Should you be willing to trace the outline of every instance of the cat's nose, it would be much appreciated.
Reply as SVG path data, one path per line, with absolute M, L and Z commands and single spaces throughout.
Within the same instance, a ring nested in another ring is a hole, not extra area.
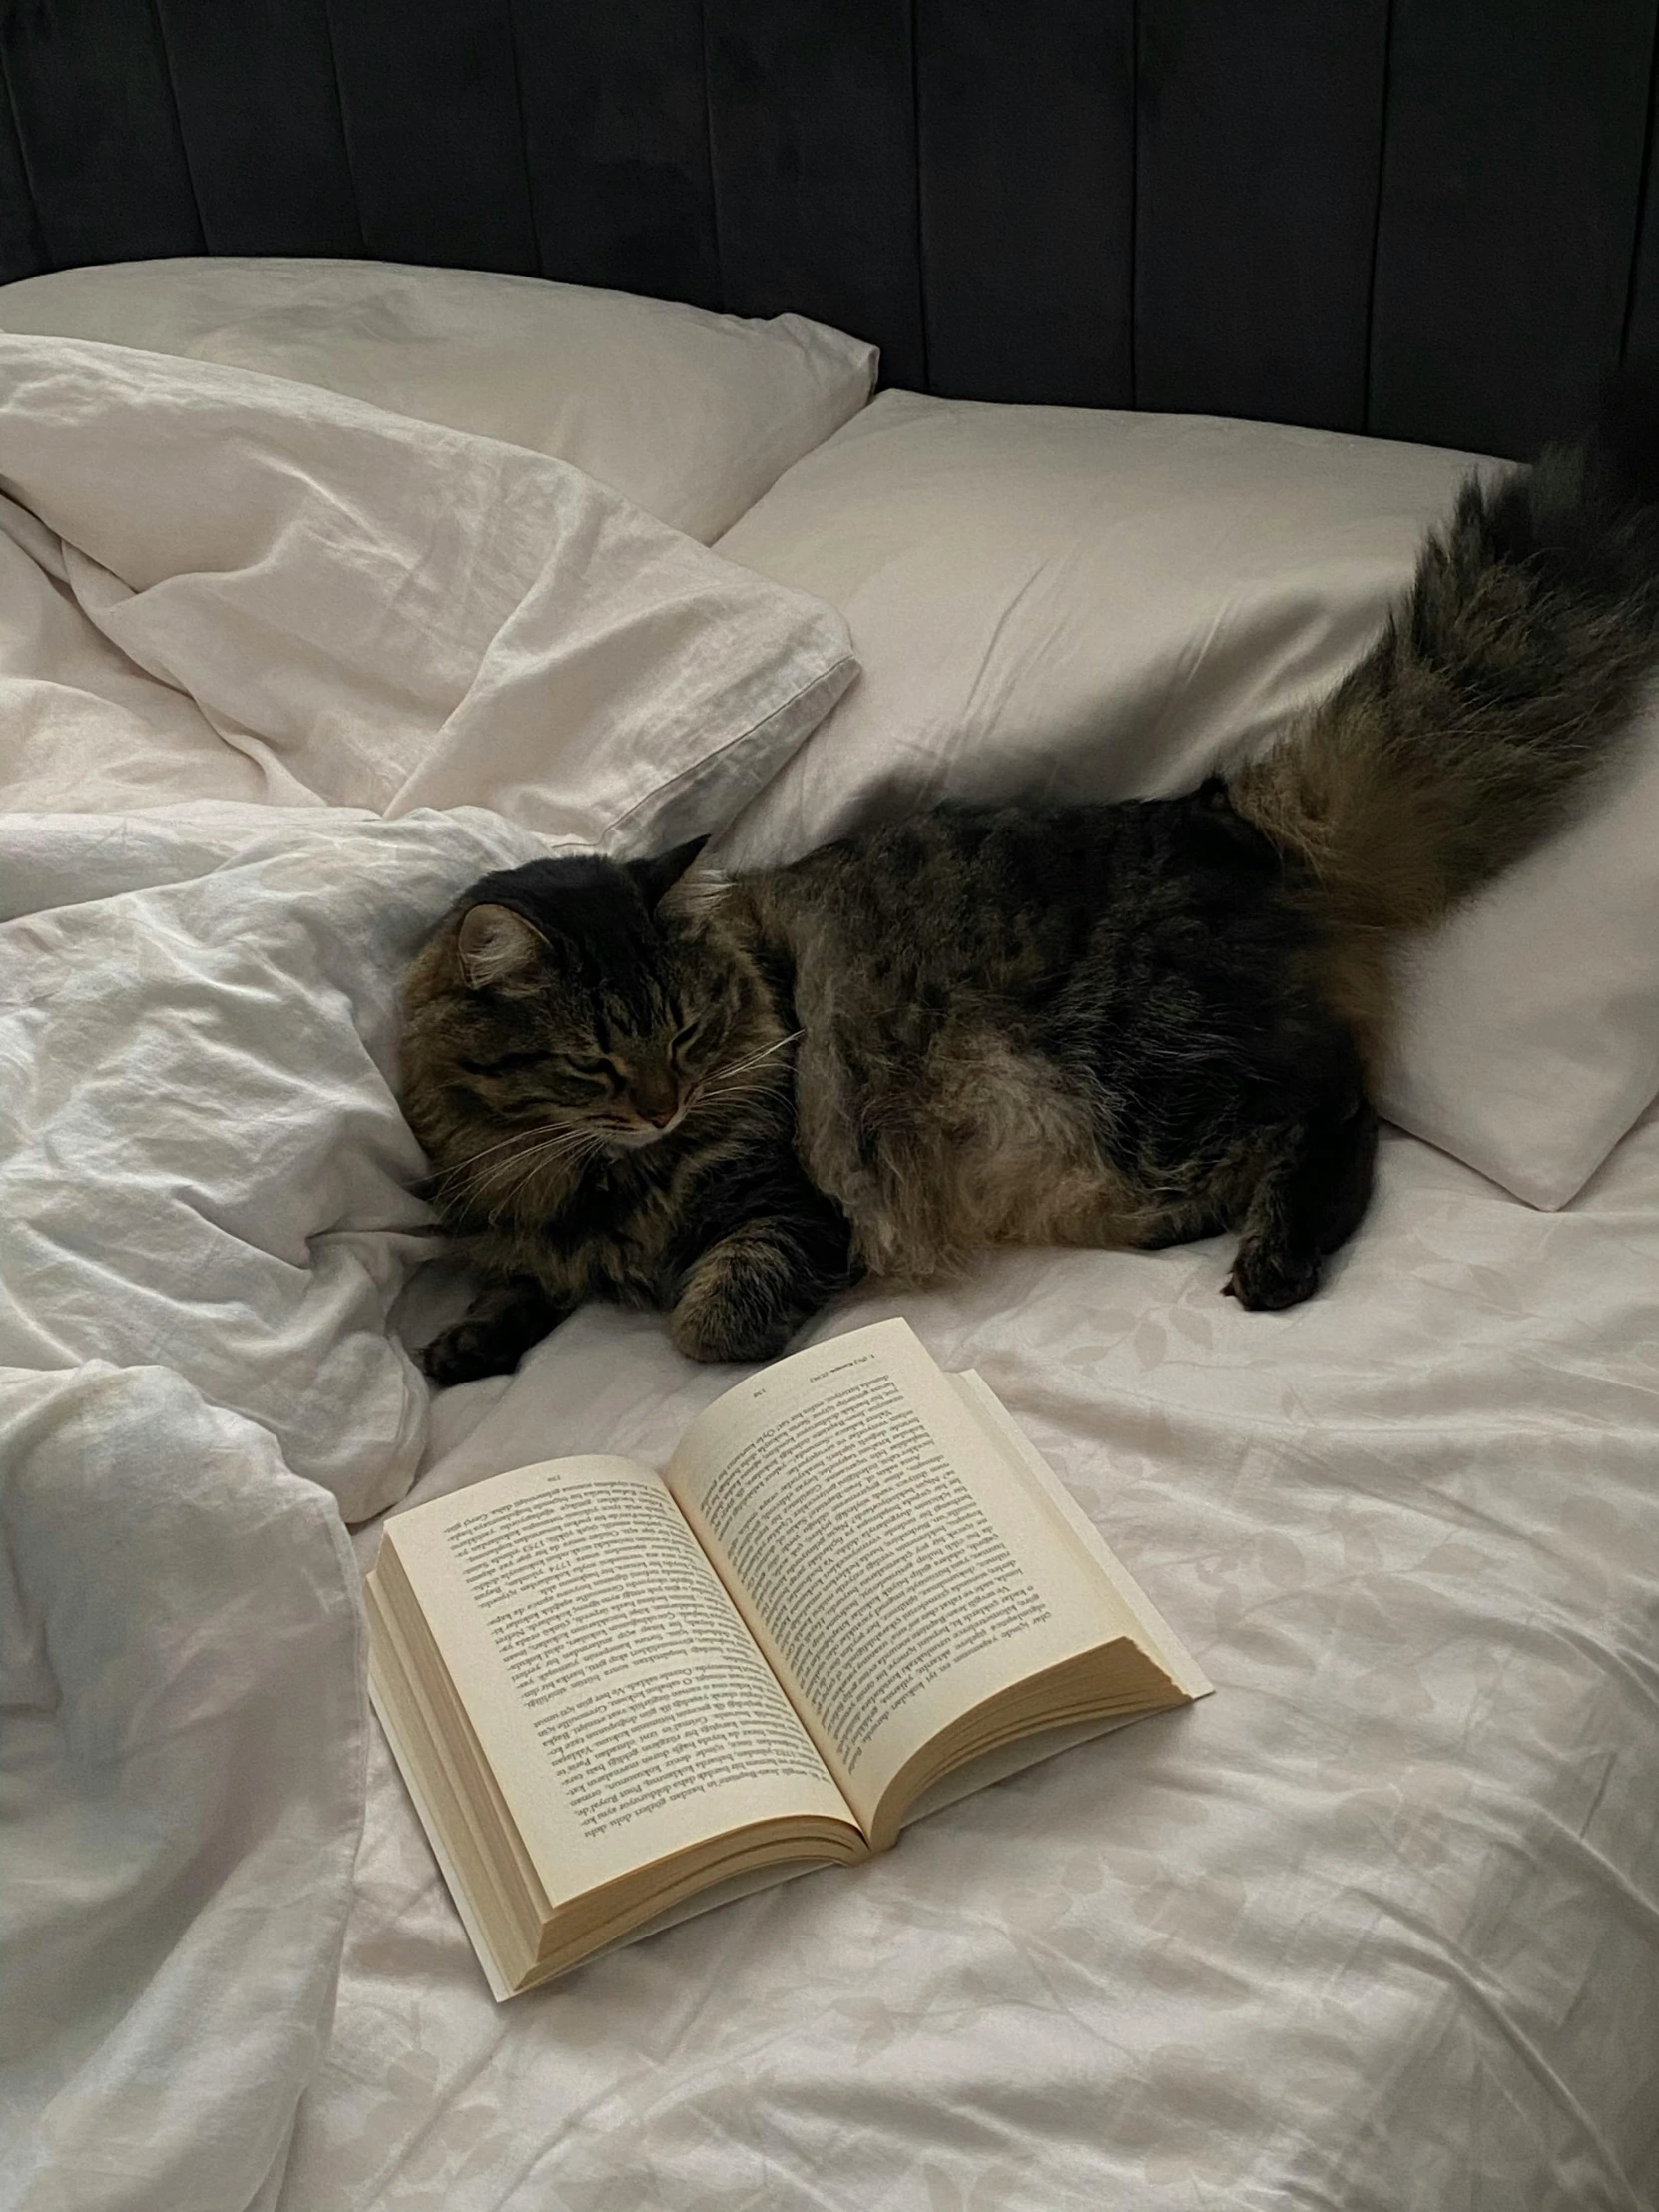
M 657 1128 L 664 1128 L 675 1118 L 680 1102 L 675 1084 L 666 1071 L 660 1074 L 648 1070 L 642 1077 L 638 1076 L 631 1087 L 633 1108 L 642 1120 Z

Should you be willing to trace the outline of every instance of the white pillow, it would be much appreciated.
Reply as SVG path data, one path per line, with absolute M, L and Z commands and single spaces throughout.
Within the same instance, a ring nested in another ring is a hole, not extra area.
M 355 806 L 390 815 L 425 806 L 488 805 L 542 833 L 648 850 L 722 826 L 804 739 L 854 673 L 844 624 L 834 612 L 724 560 L 568 464 L 496 442 L 411 421 L 321 390 L 218 366 L 81 341 L 0 335 L 0 538 L 8 539 L 0 611 L 0 799 L 14 808 L 118 809 L 183 796 Z M 240 785 L 209 775 L 215 745 L 245 773 Z
M 715 856 L 732 867 L 791 857 L 867 816 L 892 788 L 922 803 L 946 796 L 1102 799 L 1175 794 L 1270 741 L 1292 711 L 1318 697 L 1365 649 L 1410 573 L 1420 540 L 1475 461 L 1459 453 L 1269 424 L 936 400 L 894 391 L 794 467 L 720 542 L 720 552 L 834 603 L 848 617 L 862 678 L 722 841 Z M 1659 1058 L 1659 745 L 1648 731 L 1637 779 L 1424 944 L 1410 963 L 1397 1063 L 1382 1102 L 1393 1118 L 1539 1206 L 1565 1204 L 1654 1094 Z
M 1535 1206 L 1554 1210 L 1574 1197 L 1659 1090 L 1659 714 L 1651 705 L 1641 718 L 1632 759 L 1587 814 L 1402 957 L 1402 1018 L 1394 1060 L 1381 1102 L 1393 1121 L 1472 1165 Z
M 792 464 L 859 410 L 872 391 L 877 357 L 873 346 L 795 315 L 749 321 L 670 302 L 492 273 L 343 261 L 216 257 L 105 265 L 47 275 L 0 287 L 0 330 L 92 339 L 253 369 L 367 400 L 396 413 L 506 441 L 572 462 L 669 523 L 708 542 L 735 520 Z

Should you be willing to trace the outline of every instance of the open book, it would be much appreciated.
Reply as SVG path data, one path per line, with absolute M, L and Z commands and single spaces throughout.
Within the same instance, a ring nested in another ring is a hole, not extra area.
M 1086 1736 L 1207 1693 L 1205 1678 L 976 1374 L 943 1374 L 902 1321 L 887 1321 L 792 1356 L 744 1381 L 695 1419 L 663 1475 L 614 1457 L 577 1457 L 518 1469 L 390 1519 L 368 1587 L 371 1697 L 497 1998 L 520 1992 L 611 1945 L 816 1863 L 850 1863 L 891 1845 L 905 1823 Z

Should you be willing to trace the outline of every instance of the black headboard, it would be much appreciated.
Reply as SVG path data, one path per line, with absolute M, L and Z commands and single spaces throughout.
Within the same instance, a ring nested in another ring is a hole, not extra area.
M 0 278 L 90 262 L 210 252 L 357 256 L 536 273 L 764 315 L 793 307 L 880 341 L 887 380 L 947 395 L 1253 414 L 1518 454 L 1580 414 L 1598 377 L 1629 348 L 1659 345 L 1659 231 L 1649 174 L 1657 0 L 0 0 Z

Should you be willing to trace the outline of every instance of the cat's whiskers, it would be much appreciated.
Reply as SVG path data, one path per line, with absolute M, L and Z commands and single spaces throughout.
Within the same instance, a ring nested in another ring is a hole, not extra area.
M 484 1146 L 450 1163 L 433 1181 L 437 1187 L 460 1177 L 478 1161 L 504 1150 L 510 1146 L 519 1146 L 542 1137 L 559 1133 L 562 1125 L 552 1123 L 540 1123 L 527 1130 L 517 1130 L 497 1142 Z
M 710 1080 L 714 1082 L 735 1076 L 766 1061 L 805 1035 L 805 1028 L 799 1028 L 767 1046 L 713 1071 Z
M 582 1167 L 603 1148 L 603 1139 L 594 1132 L 582 1130 L 567 1134 L 579 1141 L 543 1147 L 529 1158 L 516 1157 L 503 1165 L 502 1172 L 513 1174 L 513 1178 L 492 1200 L 488 1209 L 490 1220 L 497 1220 L 513 1201 L 538 1177 L 555 1168 Z
M 747 1077 L 734 1078 L 723 1083 L 711 1083 L 703 1087 L 688 1109 L 688 1117 L 711 1105 L 731 1105 L 744 1099 L 758 1095 L 766 1088 L 765 1076 L 752 1074 Z
M 481 1184 L 488 1184 L 522 1166 L 530 1159 L 556 1159 L 567 1153 L 578 1153 L 593 1142 L 593 1133 L 585 1128 L 561 1128 L 531 1144 L 526 1144 L 484 1170 L 478 1179 Z
M 536 1142 L 523 1145 L 503 1159 L 499 1159 L 473 1180 L 478 1191 L 486 1190 L 491 1183 L 533 1164 L 551 1164 L 554 1160 L 578 1154 L 595 1143 L 592 1132 L 582 1128 L 557 1130 Z
M 799 1029 L 744 1057 L 716 1068 L 702 1084 L 687 1111 L 691 1115 L 709 1104 L 729 1104 L 760 1091 L 773 1073 L 764 1065 L 806 1033 Z
M 696 1085 L 684 1111 L 683 1119 L 689 1120 L 713 1108 L 731 1106 L 761 1091 L 775 1072 L 765 1064 L 806 1033 L 798 1029 L 759 1049 L 715 1068 Z

